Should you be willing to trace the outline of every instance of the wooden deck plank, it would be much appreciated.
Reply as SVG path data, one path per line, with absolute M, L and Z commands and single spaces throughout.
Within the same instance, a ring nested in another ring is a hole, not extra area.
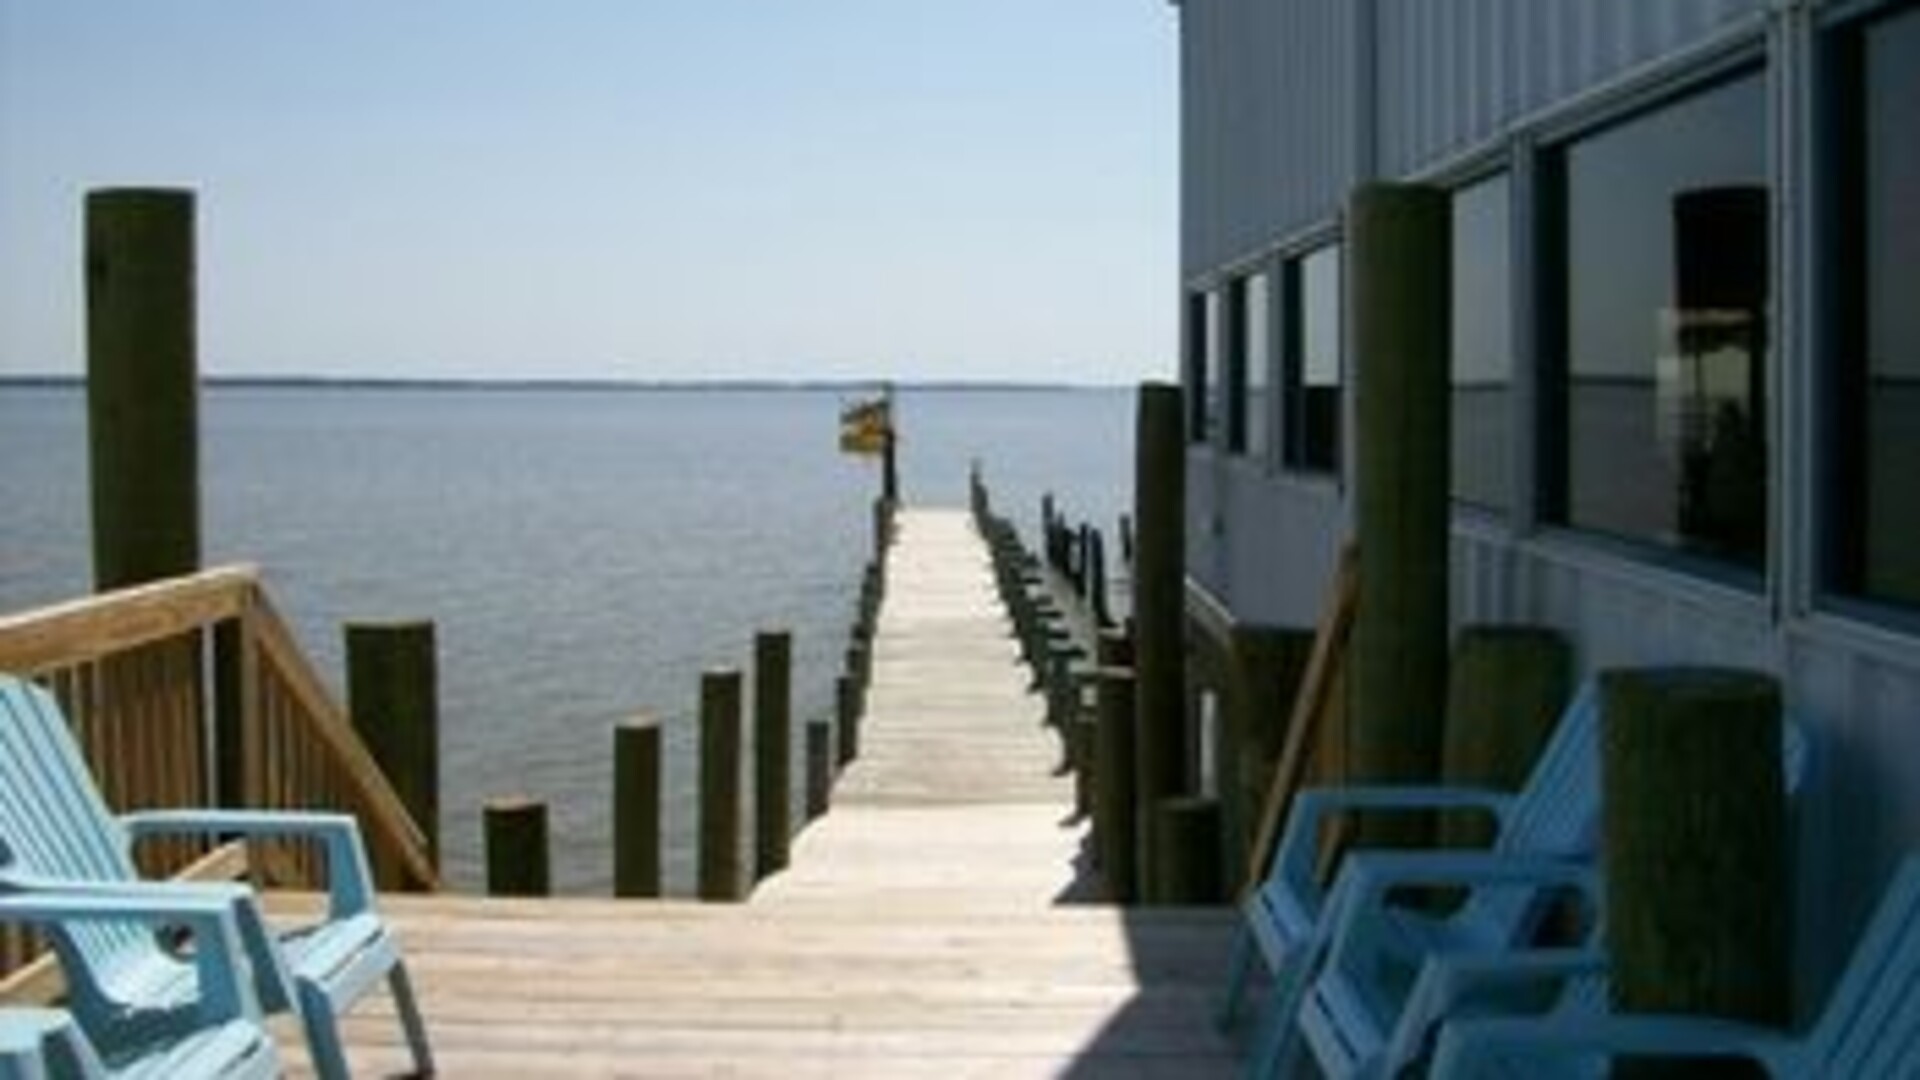
M 445 1077 L 1027 1078 L 1078 1077 L 1150 1080 L 1231 1075 L 1236 1051 L 1206 1020 L 1224 965 L 1231 918 L 1227 910 L 1134 910 L 1061 902 L 1078 888 L 1085 826 L 1067 824 L 1072 781 L 1052 775 L 1060 754 L 994 595 L 986 550 L 961 512 L 903 512 L 875 645 L 874 674 L 859 760 L 838 779 L 832 812 L 798 836 L 791 869 L 758 887 L 750 904 L 491 899 L 443 895 L 382 897 L 408 958 Z M 408 1065 L 390 1000 L 376 993 L 344 1025 L 357 1075 L 390 1075 Z M 318 897 L 274 897 L 278 918 L 317 909 Z M 306 1074 L 297 1039 L 288 1032 L 296 1073 Z

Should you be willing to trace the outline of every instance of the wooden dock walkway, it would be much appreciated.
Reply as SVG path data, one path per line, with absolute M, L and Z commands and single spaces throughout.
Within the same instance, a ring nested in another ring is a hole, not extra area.
M 1225 910 L 1129 910 L 1076 902 L 1084 825 L 1071 824 L 1072 781 L 1052 775 L 1059 756 L 994 594 L 986 549 L 961 511 L 903 511 L 879 627 L 860 758 L 839 779 L 831 812 L 800 835 L 791 870 L 763 884 L 748 905 L 570 899 L 536 900 L 393 896 L 383 900 L 403 938 L 444 1076 L 806 1077 L 1205 1077 L 1231 1074 L 1235 1049 L 1211 1030 L 1206 1013 L 1223 971 L 1231 917 Z M 385 1075 L 407 1067 L 390 1006 L 376 995 L 347 1024 L 356 1074 Z

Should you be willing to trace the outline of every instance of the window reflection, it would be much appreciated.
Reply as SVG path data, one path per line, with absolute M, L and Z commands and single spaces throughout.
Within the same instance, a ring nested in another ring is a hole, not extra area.
M 1513 369 L 1509 181 L 1504 174 L 1464 187 L 1452 199 L 1452 494 L 1461 500 L 1497 509 L 1510 504 L 1512 454 L 1510 388 Z
M 1242 366 L 1245 389 L 1242 412 L 1243 435 L 1239 448 L 1249 457 L 1262 460 L 1267 454 L 1272 423 L 1272 407 L 1270 367 L 1271 357 L 1271 304 L 1268 275 L 1256 272 L 1239 281 L 1241 303 L 1238 339 L 1241 347 Z
M 1662 543 L 1758 569 L 1764 563 L 1766 528 L 1765 396 L 1768 253 L 1764 85 L 1751 75 L 1569 144 L 1561 156 L 1565 222 L 1565 341 L 1559 514 L 1569 524 Z
M 1858 29 L 1850 62 L 1839 66 L 1855 78 L 1842 113 L 1848 117 L 1844 201 L 1850 213 L 1841 277 L 1846 339 L 1839 364 L 1848 391 L 1837 433 L 1843 453 L 1840 479 L 1847 503 L 1838 539 L 1845 551 L 1842 586 L 1872 598 L 1920 606 L 1920 499 L 1915 498 L 1915 477 L 1920 475 L 1920 303 L 1913 294 L 1914 269 L 1920 260 L 1920 145 L 1913 135 L 1912 107 L 1920 98 L 1920 9 L 1909 7 Z
M 1315 250 L 1292 264 L 1290 276 L 1289 347 L 1286 390 L 1286 464 L 1302 470 L 1332 472 L 1339 467 L 1341 395 L 1341 250 L 1336 244 Z

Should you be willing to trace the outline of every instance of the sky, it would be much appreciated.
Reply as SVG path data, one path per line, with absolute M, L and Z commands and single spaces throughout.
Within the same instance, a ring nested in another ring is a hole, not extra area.
M 181 186 L 196 190 L 200 360 L 202 373 L 430 378 L 821 379 L 867 378 L 1121 382 L 1173 372 L 1177 307 L 1176 11 L 1159 0 L 333 0 L 0 0 L 0 375 L 82 373 L 81 204 L 94 187 Z

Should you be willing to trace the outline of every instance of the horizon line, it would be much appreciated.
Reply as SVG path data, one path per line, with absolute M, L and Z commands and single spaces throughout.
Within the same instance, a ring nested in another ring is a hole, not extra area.
M 673 378 L 647 379 L 612 377 L 376 376 L 229 374 L 202 374 L 197 383 L 207 388 L 273 389 L 504 390 L 613 391 L 699 391 L 704 390 L 873 392 L 890 386 L 896 390 L 999 391 L 1123 390 L 1138 384 L 1123 381 L 1105 382 L 1075 380 L 1027 381 L 1006 379 L 750 378 Z M 87 382 L 84 374 L 32 373 L 0 374 L 0 386 L 55 388 L 83 388 Z

